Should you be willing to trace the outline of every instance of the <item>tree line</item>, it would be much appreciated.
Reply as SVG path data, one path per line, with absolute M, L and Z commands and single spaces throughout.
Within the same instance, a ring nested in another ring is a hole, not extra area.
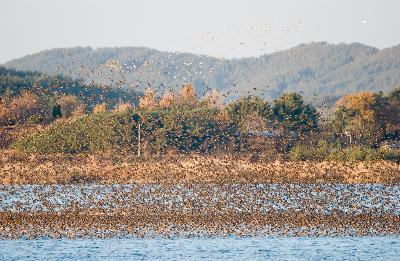
M 74 80 L 70 77 L 58 75 L 53 76 L 35 72 L 19 71 L 5 68 L 0 66 L 0 127 L 9 125 L 30 123 L 34 124 L 41 123 L 48 123 L 60 116 L 67 117 L 74 115 L 81 115 L 93 111 L 95 106 L 100 103 L 104 103 L 112 106 L 124 102 L 137 103 L 140 93 L 129 89 L 121 88 L 111 88 L 110 86 L 93 83 L 85 83 L 81 80 Z M 54 111 L 55 107 L 59 107 L 60 112 Z
M 223 104 L 221 95 L 217 90 L 212 90 L 200 99 L 192 84 L 184 84 L 180 93 L 167 91 L 159 98 L 150 86 L 139 100 L 137 106 L 131 103 L 118 103 L 112 110 L 104 102 L 95 106 L 91 113 L 84 113 L 80 116 L 71 116 L 75 120 L 56 122 L 44 131 L 35 133 L 16 142 L 14 146 L 18 149 L 43 153 L 63 152 L 74 153 L 90 151 L 118 150 L 135 151 L 139 145 L 139 136 L 142 151 L 146 154 L 185 153 L 262 153 L 271 151 L 302 160 L 313 159 L 340 158 L 345 159 L 351 155 L 359 153 L 364 160 L 371 151 L 380 155 L 379 146 L 384 140 L 398 140 L 400 127 L 400 88 L 393 90 L 390 94 L 363 92 L 344 96 L 338 100 L 329 118 L 323 118 L 317 108 L 305 102 L 300 93 L 285 93 L 270 103 L 256 96 L 243 97 L 228 104 Z

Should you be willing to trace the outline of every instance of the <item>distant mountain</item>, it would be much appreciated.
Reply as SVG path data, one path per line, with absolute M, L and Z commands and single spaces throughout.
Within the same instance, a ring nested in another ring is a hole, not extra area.
M 322 42 L 318 43 L 303 44 L 288 50 L 258 57 L 226 60 L 205 56 L 183 53 L 160 52 L 152 49 L 131 47 L 93 49 L 88 47 L 53 49 L 26 56 L 6 63 L 6 67 L 20 70 L 37 71 L 49 74 L 60 74 L 85 81 L 105 84 L 113 86 L 122 85 L 141 90 L 150 85 L 161 92 L 166 89 L 178 89 L 185 82 L 192 82 L 200 95 L 210 89 L 220 90 L 228 100 L 244 95 L 251 94 L 259 95 L 267 99 L 275 98 L 284 92 L 295 91 L 302 93 L 308 101 L 320 102 L 334 100 L 344 94 L 366 90 L 377 92 L 382 91 L 386 92 L 400 84 L 400 45 L 390 48 L 381 50 L 357 43 L 349 44 L 330 44 Z

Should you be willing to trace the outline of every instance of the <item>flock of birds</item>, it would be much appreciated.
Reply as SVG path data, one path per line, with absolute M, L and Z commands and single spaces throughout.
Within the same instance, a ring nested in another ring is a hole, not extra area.
M 399 235 L 400 231 L 398 224 L 400 220 L 398 202 L 400 196 L 398 187 L 384 187 L 368 185 L 317 185 L 311 186 L 295 184 L 221 184 L 157 184 L 61 186 L 60 185 L 11 188 L 4 188 L 0 196 L 2 200 L 0 215 L 2 222 L 0 229 L 0 239 L 37 238 L 97 238 L 120 237 L 177 237 L 254 236 L 343 236 Z
M 220 175 L 237 172 L 237 168 L 230 170 L 232 159 L 220 162 L 218 170 L 214 169 L 213 160 L 202 158 L 201 168 L 196 179 L 179 182 L 179 175 L 185 176 L 183 169 L 196 170 L 196 166 L 177 161 L 180 166 L 173 177 L 175 181 L 168 178 L 162 182 L 162 178 L 170 173 L 160 173 L 160 169 L 148 167 L 145 173 L 136 173 L 136 183 L 128 185 L 111 185 L 87 184 L 12 186 L 0 186 L 0 239 L 9 238 L 67 237 L 72 238 L 84 237 L 147 236 L 221 236 L 232 235 L 243 236 L 254 235 L 315 236 L 372 235 L 400 234 L 400 210 L 397 204 L 400 199 L 400 190 L 398 186 L 372 185 L 341 185 L 315 184 L 318 177 L 311 177 L 311 184 L 266 184 L 262 171 L 267 171 L 269 180 L 285 182 L 279 174 L 286 175 L 279 166 L 270 165 L 252 169 L 255 179 L 249 182 L 249 173 L 243 173 L 234 179 L 238 183 L 222 181 Z M 154 60 L 137 61 L 130 56 L 130 62 L 123 63 L 112 59 L 95 69 L 81 64 L 79 71 L 73 73 L 91 83 L 98 84 L 98 79 L 105 78 L 112 87 L 127 86 L 135 88 L 142 86 L 152 87 L 152 83 L 139 77 L 145 72 L 153 71 L 154 64 L 160 65 L 167 70 L 154 72 L 154 75 L 167 75 L 179 70 L 184 72 L 185 76 L 173 75 L 177 80 L 192 81 L 191 75 L 205 79 L 215 72 L 215 67 L 223 64 L 224 59 L 220 58 L 215 66 L 207 68 L 200 62 L 197 66 L 198 70 L 193 71 L 193 61 L 185 61 L 180 64 L 172 63 L 167 64 Z M 36 172 L 31 178 L 37 178 L 40 183 L 53 183 L 48 180 L 40 180 L 41 172 L 69 179 L 70 183 L 95 183 L 101 181 L 100 173 L 90 173 L 86 178 L 84 173 L 93 170 L 84 160 L 76 162 L 67 160 L 36 159 L 41 162 L 36 168 L 25 169 L 34 159 L 12 163 L 0 163 L 3 184 L 7 175 L 11 184 L 25 183 L 23 178 L 15 179 L 19 175 Z M 269 25 L 240 28 L 240 37 L 253 40 L 264 47 L 274 36 Z M 231 45 L 232 40 L 237 43 L 236 36 L 230 34 L 216 36 L 209 31 L 196 37 L 201 43 L 218 41 L 222 47 L 232 50 L 238 50 L 246 44 L 245 40 L 239 40 L 238 44 Z M 97 167 L 115 178 L 105 182 L 116 183 L 122 171 L 136 171 L 125 158 L 114 164 L 106 161 L 107 166 L 100 162 Z M 297 31 L 304 25 L 300 22 L 283 29 L 283 32 Z M 291 173 L 300 176 L 305 173 L 304 167 L 292 166 Z M 209 182 L 201 179 L 209 178 L 200 174 L 207 169 L 214 175 Z M 128 70 L 137 72 L 137 79 L 128 79 L 126 74 Z M 327 171 L 321 178 L 340 174 Z M 150 182 L 146 182 L 146 176 L 160 177 Z M 206 86 L 202 95 L 212 90 Z M 227 98 L 232 92 L 228 91 L 222 95 Z M 160 90 L 169 88 L 162 83 Z M 240 82 L 233 82 L 233 88 Z M 138 182 L 142 177 L 144 185 Z M 257 93 L 257 87 L 251 90 Z M 77 163 L 82 165 L 73 167 Z
M 123 57 L 123 61 L 111 59 L 98 66 L 91 66 L 86 63 L 79 64 L 72 61 L 72 66 L 79 70 L 67 69 L 62 63 L 56 72 L 71 74 L 75 78 L 82 78 L 86 83 L 102 85 L 105 87 L 119 87 L 123 86 L 133 88 L 141 88 L 146 87 L 147 80 L 142 79 L 144 72 L 148 73 L 152 72 L 154 77 L 163 80 L 168 76 L 175 80 L 175 86 L 167 86 L 166 82 L 160 84 L 165 92 L 165 87 L 172 88 L 182 85 L 177 83 L 192 82 L 201 79 L 207 79 L 215 73 L 216 68 L 224 64 L 225 60 L 223 52 L 213 65 L 207 66 L 201 62 L 196 63 L 192 60 L 178 62 L 173 60 L 182 53 L 176 52 L 168 54 L 167 59 L 167 63 L 153 59 L 139 60 L 134 57 Z M 192 40 L 196 41 L 202 46 L 212 43 L 217 43 L 217 49 L 228 48 L 236 51 L 253 41 L 264 46 L 269 45 L 277 41 L 282 39 L 282 37 L 276 37 L 271 26 L 264 24 L 256 26 L 243 26 L 243 27 L 232 25 L 233 31 L 215 34 L 211 32 L 207 32 L 194 36 Z M 303 24 L 300 21 L 295 24 L 287 26 L 282 29 L 283 32 L 297 32 Z M 172 49 L 183 50 L 182 44 L 189 42 L 186 39 L 173 45 Z M 135 76 L 129 78 L 127 74 L 131 72 L 135 72 Z M 158 71 L 154 65 L 164 68 Z M 238 83 L 232 82 L 231 86 L 235 87 Z M 200 58 L 209 56 L 201 55 L 195 55 Z M 203 50 L 199 48 L 199 54 Z M 227 92 L 226 96 L 230 95 Z M 156 88 L 159 86 L 152 86 Z
M 208 80 L 214 76 L 218 68 L 226 65 L 226 54 L 222 52 L 216 62 L 206 65 L 201 62 L 196 62 L 196 55 L 188 60 L 179 59 L 180 52 L 168 53 L 166 61 L 153 58 L 142 60 L 129 56 L 109 59 L 104 64 L 91 66 L 89 61 L 81 64 L 72 62 L 73 66 L 68 69 L 61 64 L 56 72 L 66 73 L 74 78 L 80 78 L 90 85 L 98 85 L 107 89 L 111 88 L 126 87 L 140 91 L 150 86 L 160 95 L 167 91 L 177 90 L 186 82 L 196 83 L 197 88 L 204 95 L 211 90 Z M 281 43 L 285 38 L 284 34 L 301 32 L 304 25 L 301 20 L 289 25 L 264 24 L 248 26 L 231 25 L 224 28 L 219 32 L 207 32 L 201 33 L 175 43 L 171 48 L 177 50 L 184 50 L 184 46 L 192 42 L 199 44 L 198 53 L 206 52 L 207 45 L 216 50 L 229 50 L 235 53 L 241 49 L 259 49 L 261 53 L 266 53 L 267 49 L 275 52 L 280 50 Z M 221 92 L 225 103 L 242 96 L 257 95 L 265 99 L 270 99 L 273 91 L 273 83 L 268 81 L 250 90 L 242 91 L 243 86 L 252 86 L 251 78 L 241 81 L 226 79 L 226 85 Z M 324 102 L 318 105 L 322 111 L 329 111 L 330 104 Z M 310 100 L 315 101 L 317 94 L 313 94 Z M 361 18 L 361 23 L 366 24 L 368 20 Z M 197 58 L 208 57 L 200 54 Z M 293 46 L 292 42 L 287 42 L 288 46 Z M 151 77 L 146 79 L 145 74 Z M 317 30 L 322 29 L 317 26 Z M 78 70 L 72 68 L 79 68 Z
M 186 156 L 173 156 L 157 159 L 139 159 L 132 156 L 83 155 L 75 158 L 69 156 L 12 156 L 7 160 L 2 159 L 0 175 L 3 185 L 8 174 L 12 179 L 10 185 L 0 186 L 0 239 L 35 238 L 80 238 L 181 236 L 185 237 L 202 236 L 311 236 L 400 235 L 400 208 L 397 203 L 400 199 L 399 176 L 399 166 L 395 164 L 390 165 L 350 165 L 333 163 L 329 165 L 304 163 L 303 165 L 283 162 L 253 163 L 243 159 Z M 369 172 L 379 177 L 380 170 L 382 178 L 387 175 L 387 184 L 364 184 Z M 360 179 L 348 180 L 340 179 L 358 171 Z M 393 183 L 390 177 L 397 177 L 397 181 Z M 328 184 L 322 180 L 332 178 Z
M 226 57 L 227 55 L 231 55 L 235 56 L 235 52 L 251 47 L 252 50 L 257 50 L 262 54 L 268 52 L 277 52 L 281 50 L 284 45 L 287 49 L 293 46 L 293 42 L 290 41 L 287 34 L 292 34 L 301 33 L 305 26 L 302 21 L 297 21 L 298 22 L 289 25 L 269 24 L 263 24 L 248 26 L 233 25 L 224 27 L 218 32 L 212 32 L 210 31 L 194 35 L 188 39 L 182 40 L 177 42 L 172 45 L 171 49 L 184 50 L 188 42 L 198 44 L 194 49 L 192 46 L 191 50 L 196 49 L 198 53 L 203 53 L 211 49 L 220 50 L 219 57 Z M 367 20 L 363 18 L 359 20 L 363 24 L 367 24 Z M 321 31 L 321 26 L 316 26 L 315 31 Z

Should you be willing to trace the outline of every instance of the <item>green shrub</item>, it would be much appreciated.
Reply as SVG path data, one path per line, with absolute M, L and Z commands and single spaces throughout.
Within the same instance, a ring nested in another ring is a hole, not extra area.
M 354 146 L 345 149 L 344 152 L 346 158 L 344 159 L 347 161 L 353 161 L 351 162 L 358 161 L 368 161 L 381 159 L 378 151 L 368 147 Z
M 381 150 L 381 155 L 382 159 L 386 160 L 393 161 L 400 163 L 400 151 L 399 149 L 395 150 L 391 150 L 391 149 L 388 150 L 384 149 L 386 150 Z
M 313 161 L 332 160 L 337 161 L 346 161 L 350 162 L 361 161 L 367 161 L 384 159 L 389 160 L 396 160 L 396 157 L 399 157 L 400 153 L 388 152 L 383 153 L 378 150 L 369 147 L 355 146 L 348 147 L 343 149 L 334 145 L 330 145 L 325 142 L 320 142 L 317 147 L 297 146 L 293 147 L 289 155 L 291 160 L 298 161 L 304 161 L 308 160 Z
M 315 147 L 310 148 L 306 146 L 299 145 L 292 148 L 289 154 L 291 160 L 298 161 L 307 161 L 305 160 L 320 161 L 325 160 L 328 158 L 329 154 L 329 145 L 326 141 L 322 140 L 320 141 L 319 141 L 317 146 Z
M 74 120 L 58 122 L 49 127 L 45 130 L 19 140 L 13 144 L 13 147 L 21 151 L 43 153 L 76 153 L 90 151 L 100 151 L 112 148 L 130 147 L 132 137 L 131 129 L 128 115 L 104 113 L 94 115 L 84 116 Z
M 138 125 L 140 120 L 141 130 L 142 151 L 152 153 L 161 153 L 172 149 L 181 152 L 209 152 L 219 150 L 228 150 L 231 143 L 235 144 L 238 134 L 236 127 L 220 118 L 217 110 L 203 109 L 194 109 L 196 110 L 184 111 L 169 110 L 163 111 L 146 111 L 106 112 L 85 116 L 75 119 L 59 121 L 48 127 L 43 131 L 21 139 L 14 143 L 13 147 L 21 151 L 41 153 L 74 153 L 100 151 L 112 149 L 125 150 L 137 149 Z
M 193 151 L 200 152 L 210 152 L 219 149 L 228 150 L 228 145 L 237 139 L 237 132 L 235 127 L 230 123 L 219 118 L 218 110 L 206 109 L 196 109 L 188 111 L 179 111 L 173 110 L 164 115 L 162 124 L 162 128 L 158 128 L 154 133 L 154 145 L 160 150 L 173 149 L 179 152 L 189 152 Z
M 294 146 L 291 150 L 289 154 L 290 159 L 294 161 L 305 161 L 310 160 L 313 158 L 311 154 L 312 154 L 311 150 L 302 146 Z
M 33 115 L 28 118 L 27 121 L 30 124 L 39 124 L 43 122 L 44 120 L 43 116 L 36 114 L 38 115 Z

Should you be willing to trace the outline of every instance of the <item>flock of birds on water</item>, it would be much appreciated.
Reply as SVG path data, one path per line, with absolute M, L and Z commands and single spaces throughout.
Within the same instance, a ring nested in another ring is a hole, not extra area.
M 0 238 L 5 239 L 25 238 L 29 239 L 42 238 L 95 238 L 118 237 L 191 237 L 240 236 L 345 236 L 398 235 L 400 231 L 397 224 L 400 220 L 398 202 L 400 198 L 400 188 L 397 186 L 326 184 L 313 185 L 295 184 L 128 184 L 126 185 L 62 185 L 3 187 L 0 196 L 2 200 L 0 215 L 2 222 L 0 229 Z
M 67 156 L 51 159 L 42 156 L 35 159 L 25 159 L 25 163 L 40 162 L 45 167 L 40 170 L 71 177 L 69 183 L 48 182 L 35 184 L 27 183 L 0 186 L 0 239 L 75 238 L 143 237 L 198 237 L 245 236 L 379 236 L 400 234 L 400 228 L 397 224 L 400 220 L 400 188 L 397 183 L 385 183 L 367 184 L 361 182 L 342 184 L 338 182 L 265 182 L 261 174 L 252 180 L 233 179 L 229 181 L 229 174 L 235 171 L 231 165 L 227 165 L 227 170 L 217 168 L 215 163 L 206 171 L 211 175 L 214 170 L 215 177 L 210 179 L 201 171 L 206 169 L 201 157 L 197 158 L 200 168 L 191 161 L 186 161 L 176 158 L 176 173 L 168 173 L 168 157 L 159 164 L 166 166 L 163 173 L 157 170 L 157 159 L 143 170 L 136 175 L 137 180 L 127 182 L 115 180 L 103 182 L 90 176 L 96 177 L 97 173 L 92 173 L 93 168 L 83 158 L 75 161 Z M 135 168 L 142 165 L 139 160 L 137 164 L 127 165 L 135 159 L 119 159 L 111 156 L 107 159 L 100 160 L 97 167 L 106 170 L 111 178 L 123 174 L 124 170 L 135 172 Z M 197 170 L 194 179 L 187 179 L 182 172 L 186 168 L 191 171 Z M 86 169 L 90 172 L 88 178 L 84 180 L 84 172 L 72 165 L 81 164 L 80 168 Z M 257 173 L 245 172 L 241 178 L 251 176 Z M 82 172 L 80 177 L 72 174 L 74 169 Z M 232 161 L 219 161 L 219 165 L 232 164 Z M 269 165 L 271 172 L 279 166 Z M 397 166 L 392 165 L 393 176 Z M 34 165 L 28 165 L 28 169 L 34 169 Z M 92 166 L 93 159 L 87 159 Z M 247 162 L 250 167 L 256 163 Z M 319 167 L 309 165 L 308 169 Z M 51 166 L 58 171 L 51 172 Z M 35 174 L 30 170 L 25 173 Z M 372 167 L 365 166 L 367 171 Z M 208 164 L 212 164 L 210 158 Z

